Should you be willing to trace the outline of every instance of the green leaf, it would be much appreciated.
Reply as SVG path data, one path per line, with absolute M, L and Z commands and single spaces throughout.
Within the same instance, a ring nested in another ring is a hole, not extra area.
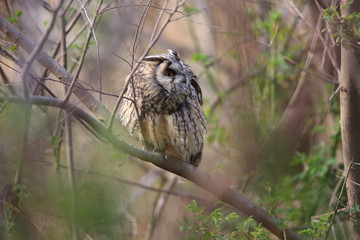
M 210 65 L 213 61 L 213 60 L 209 55 L 202 53 L 196 53 L 192 55 L 192 61 L 197 62 L 201 62 L 206 65 Z
M 187 14 L 191 14 L 199 11 L 196 7 L 192 6 L 186 6 L 184 10 L 184 13 Z
M 18 50 L 18 46 L 17 45 L 13 45 L 9 47 L 9 50 L 13 51 L 17 51 Z
M 23 11 L 19 10 L 16 10 L 15 14 L 13 14 L 15 15 L 6 19 L 10 22 L 10 23 L 15 24 L 18 20 L 23 14 Z

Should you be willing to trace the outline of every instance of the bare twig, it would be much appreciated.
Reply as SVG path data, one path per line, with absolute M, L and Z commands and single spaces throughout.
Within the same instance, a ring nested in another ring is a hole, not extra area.
M 108 129 L 111 130 L 115 116 L 120 105 L 120 103 L 122 99 L 126 89 L 135 71 L 136 71 L 140 64 L 142 60 L 143 60 L 150 50 L 160 37 L 162 33 L 166 27 L 169 23 L 172 17 L 180 6 L 182 4 L 181 3 L 177 5 L 176 5 L 172 11 L 170 12 L 168 17 L 162 25 L 161 27 L 153 39 L 148 45 L 147 49 L 146 49 L 133 67 L 131 71 L 127 77 L 126 77 L 124 86 L 122 91 L 117 100 L 114 108 L 111 115 L 110 120 L 108 124 Z
M 65 118 L 64 125 L 65 129 L 66 147 L 66 155 L 68 166 L 68 174 L 70 186 L 70 200 L 71 204 L 70 209 L 71 213 L 71 217 L 70 221 L 71 225 L 71 231 L 73 240 L 79 240 L 79 232 L 75 222 L 76 214 L 75 216 L 76 200 L 76 189 L 75 168 L 73 152 L 73 141 L 72 132 L 71 115 L 65 113 Z M 65 29 L 66 25 L 66 20 L 64 14 L 61 17 L 61 38 L 62 60 L 64 68 L 67 69 L 67 58 L 66 37 L 66 33 Z M 64 92 L 66 93 L 68 87 L 64 86 Z
M 319 39 L 323 45 L 323 46 L 327 46 L 327 43 L 321 34 L 320 28 L 321 24 L 321 21 L 318 21 L 318 25 L 314 28 L 313 26 L 305 17 L 294 3 L 292 0 L 289 0 L 285 3 L 287 3 L 289 11 L 302 20 L 310 29 L 314 29 L 314 34 L 317 34 Z M 339 76 L 340 70 L 336 61 L 333 51 L 326 51 L 327 56 L 329 59 L 334 68 L 337 72 L 337 76 L 338 74 Z
M 12 61 L 16 64 L 21 68 L 23 67 L 23 64 L 20 63 L 19 60 L 14 57 L 10 54 L 4 49 L 0 46 L 0 52 L 3 53 L 4 53 L 5 57 L 9 58 Z M 51 96 L 55 97 L 55 94 L 48 88 L 47 87 L 41 80 L 39 80 L 30 72 L 29 74 L 32 79 L 33 80 L 38 83 L 38 85 L 43 87 Z M 21 71 L 18 70 L 8 65 L 2 61 L 0 59 L 0 63 L 1 63 L 15 72 L 21 74 Z M 16 95 L 18 94 L 13 94 Z
M 166 10 L 166 8 L 169 2 L 169 0 L 166 0 L 161 10 L 161 13 L 160 13 L 156 22 L 153 29 L 150 39 L 150 41 L 152 41 L 154 37 L 156 32 L 157 32 L 158 27 L 161 21 L 162 17 Z
M 9 90 L 12 95 L 17 95 L 16 91 L 11 84 L 8 78 L 2 68 L 1 66 L 0 69 L 0 74 L 1 78 L 4 83 L 4 85 L 6 85 L 7 86 Z
M 33 49 L 30 55 L 23 66 L 21 75 L 23 86 L 24 96 L 26 103 L 29 97 L 28 81 L 27 76 L 32 64 L 40 52 L 48 37 L 53 29 L 56 21 L 57 15 L 63 4 L 63 0 L 61 0 L 56 8 L 53 13 L 51 21 L 47 29 L 41 38 L 39 42 Z M 24 120 L 23 132 L 22 147 L 22 153 L 16 170 L 15 179 L 15 184 L 20 184 L 22 179 L 22 175 L 27 153 L 28 135 L 30 119 L 30 110 L 31 112 L 30 106 L 24 106 L 24 115 L 25 113 Z
M 88 20 L 90 25 L 89 24 L 89 29 L 88 34 L 86 39 L 86 43 L 84 44 L 82 52 L 74 78 L 73 78 L 70 86 L 65 97 L 64 98 L 64 102 L 68 101 L 69 100 L 72 93 L 75 85 L 80 74 L 80 72 L 82 68 L 88 48 L 88 46 L 90 42 L 91 36 L 93 36 L 95 40 L 96 39 L 94 31 L 94 24 L 96 23 L 97 15 L 98 12 L 102 3 L 102 0 L 100 0 L 96 9 L 96 13 L 92 21 L 87 17 Z M 86 9 L 82 6 L 84 10 L 86 17 L 87 15 Z
M 119 177 L 111 176 L 111 180 L 113 180 L 121 183 L 140 188 L 150 191 L 162 193 L 166 193 L 170 195 L 176 196 L 181 198 L 194 200 L 202 202 L 207 202 L 207 204 L 211 204 L 205 200 L 199 197 L 190 193 L 182 191 L 168 190 L 162 188 L 158 188 L 150 186 L 148 183 L 137 182 L 125 179 Z M 104 174 L 97 172 L 94 171 L 77 168 L 75 166 L 75 171 L 79 172 L 86 173 L 107 178 L 109 178 L 109 175 Z M 61 168 L 67 169 L 69 167 L 64 165 L 59 165 L 60 169 Z M 50 162 L 46 164 L 50 166 L 52 167 L 53 165 L 54 164 Z
M 42 89 L 41 88 L 44 84 L 45 79 L 48 75 L 49 73 L 48 69 L 46 69 L 43 71 L 42 78 L 38 84 L 34 89 L 33 91 L 33 95 L 39 95 Z M 60 15 L 60 18 L 64 20 L 65 16 L 73 1 L 74 0 L 70 0 L 67 5 L 65 5 Z M 52 57 L 55 58 L 59 51 L 62 40 L 59 40 L 51 54 Z M 72 25 L 71 27 L 73 27 Z
M 324 239 L 327 239 L 330 232 L 331 226 L 335 225 L 334 224 L 335 218 L 338 212 L 342 211 L 341 210 L 339 207 L 341 203 L 340 199 L 344 192 L 346 185 L 346 183 L 348 180 L 349 173 L 353 163 L 353 161 L 351 161 L 346 173 L 344 176 L 344 180 L 342 185 L 341 190 L 339 194 L 338 200 L 331 218 L 330 223 L 328 230 L 326 234 L 326 238 Z
M 160 220 L 163 213 L 164 213 L 164 209 L 166 205 L 169 195 L 167 192 L 164 192 L 160 194 L 156 200 L 155 208 L 153 209 L 153 213 L 152 220 L 147 239 L 149 240 L 153 239 L 153 236 L 155 232 L 155 230 Z M 173 175 L 170 175 L 166 180 L 165 184 L 163 188 L 169 191 L 175 187 L 177 181 L 177 177 Z
M 27 80 L 27 75 L 34 61 L 35 60 L 42 49 L 50 34 L 53 29 L 54 26 L 56 21 L 57 15 L 63 4 L 63 0 L 61 0 L 56 8 L 53 13 L 51 21 L 49 25 L 39 42 L 33 50 L 32 50 L 30 55 L 27 60 L 23 66 L 22 71 L 22 79 L 24 91 L 24 96 L 26 100 L 29 96 L 29 92 Z
M 66 146 L 67 154 L 66 154 L 69 167 L 68 168 L 68 173 L 70 186 L 71 208 L 71 227 L 73 238 L 75 240 L 79 239 L 79 235 L 75 222 L 75 218 L 76 196 L 76 191 L 75 170 L 73 155 L 72 129 L 71 120 L 71 119 L 70 115 L 69 115 L 65 117 Z
M 118 97 L 118 95 L 116 94 L 111 93 L 98 90 L 93 87 L 89 84 L 85 82 L 82 82 L 83 83 L 88 86 L 89 86 L 88 88 L 76 86 L 73 88 L 82 88 L 80 89 L 88 91 L 90 92 L 101 93 L 103 95 L 114 97 Z M 70 83 L 55 79 L 49 78 L 45 78 L 41 80 L 46 80 L 51 81 L 56 83 L 60 83 L 66 86 L 70 86 Z M 78 81 L 80 82 L 82 81 Z
M 133 41 L 132 54 L 132 65 L 134 65 L 135 55 L 137 48 L 139 39 L 143 29 L 144 23 L 148 13 L 152 0 L 148 0 L 148 2 L 145 8 L 142 13 L 138 24 L 137 27 L 134 37 Z
M 277 122 L 269 134 L 261 145 L 258 152 L 259 156 L 261 155 L 264 150 L 267 145 L 268 145 L 276 131 L 284 123 L 287 118 L 290 111 L 293 105 L 298 99 L 306 81 L 306 77 L 309 68 L 314 56 L 314 52 L 316 45 L 317 42 L 319 38 L 319 35 L 315 32 L 312 39 L 310 47 L 305 64 L 304 69 L 301 73 L 299 81 L 290 100 L 285 109 L 281 117 Z M 318 22 L 317 28 L 321 27 L 320 26 L 320 22 Z

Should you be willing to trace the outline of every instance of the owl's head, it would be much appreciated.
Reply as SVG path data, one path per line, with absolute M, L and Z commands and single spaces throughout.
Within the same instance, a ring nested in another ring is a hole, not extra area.
M 192 78 L 194 75 L 190 69 L 179 57 L 178 53 L 172 50 L 168 50 L 168 53 L 164 54 L 154 55 L 145 57 L 143 61 L 145 62 L 153 68 L 153 73 L 155 77 L 155 80 L 159 86 L 160 86 L 171 95 L 176 95 L 181 98 L 185 98 L 186 96 L 190 94 L 190 87 Z

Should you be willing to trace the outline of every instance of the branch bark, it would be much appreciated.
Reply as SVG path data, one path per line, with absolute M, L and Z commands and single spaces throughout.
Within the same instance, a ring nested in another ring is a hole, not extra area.
M 359 209 L 360 201 L 360 149 L 360 97 L 360 50 L 356 47 L 349 49 L 342 47 L 341 50 L 341 66 L 339 83 L 340 81 L 340 104 L 342 144 L 343 155 L 345 168 L 349 170 L 348 178 L 346 182 L 347 195 L 348 199 L 348 207 L 357 209 L 358 210 L 352 213 L 354 221 L 354 230 L 353 239 L 358 240 L 360 239 L 360 213 Z M 360 12 L 360 1 L 355 1 L 342 11 L 342 17 L 346 17 L 353 12 Z M 349 1 L 342 1 L 342 4 L 348 4 Z M 354 42 L 354 46 L 358 45 Z

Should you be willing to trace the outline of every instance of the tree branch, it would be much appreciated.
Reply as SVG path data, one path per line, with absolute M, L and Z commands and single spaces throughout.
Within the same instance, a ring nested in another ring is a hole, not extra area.
M 82 89 L 84 87 L 81 83 L 77 82 L 76 85 L 77 87 L 73 89 L 74 94 L 78 97 L 83 104 L 101 120 L 106 121 L 110 116 L 110 112 L 94 97 L 87 91 Z M 11 24 L 4 18 L 0 16 L 0 31 L 4 33 L 8 37 L 10 41 L 19 46 L 29 53 L 33 51 L 36 45 L 33 41 Z M 71 74 L 63 67 L 52 58 L 48 54 L 41 50 L 37 55 L 37 59 L 41 64 L 62 81 L 70 83 L 73 78 Z
M 289 229 L 281 229 L 277 223 L 277 219 L 269 215 L 267 211 L 253 203 L 243 196 L 217 179 L 211 176 L 202 170 L 175 158 L 169 157 L 165 157 L 160 154 L 152 152 L 147 152 L 128 144 L 114 135 L 101 123 L 88 114 L 88 113 L 68 102 L 65 103 L 58 99 L 38 96 L 33 96 L 29 98 L 29 104 L 43 105 L 61 108 L 74 115 L 74 116 L 83 120 L 100 135 L 116 148 L 142 160 L 153 164 L 167 171 L 171 172 L 189 180 L 201 188 L 217 197 L 218 199 L 227 203 L 233 207 L 239 212 L 247 216 L 251 216 L 258 222 L 275 235 L 281 239 L 293 240 L 301 238 L 296 233 Z M 0 101 L 9 101 L 24 104 L 24 100 L 19 97 L 1 97 Z

